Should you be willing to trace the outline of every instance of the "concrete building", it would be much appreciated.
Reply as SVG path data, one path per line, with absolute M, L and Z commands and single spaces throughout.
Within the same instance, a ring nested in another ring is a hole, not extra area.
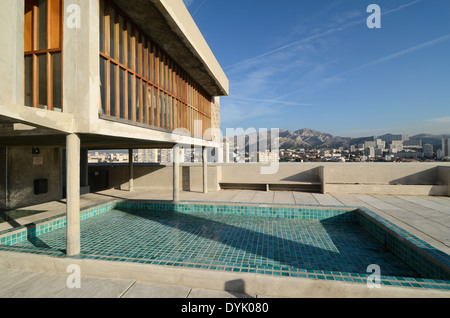
M 440 155 L 441 159 L 442 158 L 450 157 L 450 139 L 448 138 L 443 138 L 442 141 L 442 147 Z
M 10 209 L 67 198 L 67 254 L 72 255 L 79 253 L 79 195 L 89 189 L 88 166 L 88 150 L 129 149 L 129 157 L 133 157 L 133 149 L 176 149 L 174 156 L 176 161 L 179 147 L 219 148 L 221 143 L 213 129 L 220 129 L 220 113 L 219 97 L 228 95 L 228 80 L 191 16 L 181 0 L 139 0 L 135 1 L 115 0 L 17 0 L 3 1 L 0 13 L 2 46 L 0 58 L 0 209 Z M 174 201 L 179 187 L 179 165 L 173 164 Z M 133 162 L 129 166 L 129 190 L 133 189 Z
M 278 152 L 273 152 L 267 151 L 265 152 L 258 152 L 257 155 L 257 162 L 262 163 L 273 163 L 278 162 L 280 161 L 280 157 Z
M 433 157 L 433 145 L 429 144 L 424 144 L 423 147 L 423 152 L 425 157 L 429 158 Z

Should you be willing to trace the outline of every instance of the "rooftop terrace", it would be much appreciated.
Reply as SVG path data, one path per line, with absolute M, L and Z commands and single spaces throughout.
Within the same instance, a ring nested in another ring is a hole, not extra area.
M 363 284 L 356 285 L 343 282 L 334 282 L 306 279 L 279 277 L 259 277 L 260 290 L 256 291 L 250 287 L 255 284 L 254 277 L 240 273 L 231 273 L 208 271 L 192 271 L 188 269 L 172 269 L 162 266 L 130 264 L 89 260 L 80 260 L 86 275 L 83 279 L 89 286 L 91 279 L 103 282 L 104 290 L 86 288 L 83 293 L 68 292 L 64 286 L 57 287 L 53 284 L 48 284 L 47 288 L 31 289 L 17 293 L 19 287 L 12 278 L 19 271 L 41 272 L 39 275 L 27 273 L 28 283 L 36 282 L 42 285 L 42 279 L 48 276 L 65 281 L 65 266 L 75 259 L 0 251 L 0 267 L 7 268 L 6 276 L 11 278 L 2 281 L 4 297 L 30 297 L 39 296 L 58 297 L 62 295 L 69 297 L 137 297 L 142 296 L 153 297 L 158 295 L 157 290 L 172 290 L 170 294 L 158 293 L 167 297 L 209 297 L 254 296 L 286 297 L 450 297 L 450 291 L 384 286 L 380 289 L 369 289 Z M 269 192 L 245 190 L 223 190 L 215 193 L 181 192 L 180 197 L 182 201 L 221 202 L 241 203 L 310 205 L 327 207 L 332 206 L 343 207 L 347 206 L 367 208 L 383 218 L 398 226 L 444 253 L 450 256 L 450 198 L 425 196 L 325 194 L 288 191 L 277 191 Z M 81 196 L 81 209 L 101 203 L 117 199 L 171 201 L 172 191 L 150 191 L 137 187 L 133 192 L 109 190 Z M 22 218 L 17 218 L 0 224 L 0 231 L 36 222 L 41 219 L 47 218 L 65 213 L 65 201 L 61 200 L 22 209 L 41 212 Z M 243 282 L 249 290 L 242 287 L 241 293 L 227 291 L 226 284 L 213 284 L 206 281 L 227 282 Z M 171 278 L 163 283 L 158 277 L 164 275 Z M 113 293 L 107 286 L 116 286 Z M 130 277 L 129 272 L 135 272 Z M 270 285 L 270 289 L 264 288 Z

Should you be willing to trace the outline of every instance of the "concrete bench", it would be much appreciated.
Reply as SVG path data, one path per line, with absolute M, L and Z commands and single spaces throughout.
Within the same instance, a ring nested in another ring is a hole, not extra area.
M 322 183 L 318 181 L 316 182 L 302 182 L 288 181 L 268 182 L 260 181 L 258 182 L 220 182 L 220 187 L 223 189 L 236 189 L 251 190 L 274 191 L 278 190 L 287 191 L 298 191 L 317 192 L 321 192 L 322 187 Z

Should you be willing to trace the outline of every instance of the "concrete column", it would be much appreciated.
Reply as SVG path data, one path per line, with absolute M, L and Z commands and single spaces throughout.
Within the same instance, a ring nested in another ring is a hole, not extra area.
M 208 161 L 207 154 L 207 148 L 205 147 L 202 148 L 203 170 L 202 168 L 203 176 L 203 193 L 208 193 L 208 189 L 207 178 L 208 178 L 207 173 L 207 159 Z
M 180 150 L 178 146 L 173 147 L 173 201 L 175 202 L 179 202 L 180 182 Z
M 220 143 L 220 146 L 216 148 L 217 163 L 223 163 L 224 161 L 223 157 L 224 157 L 223 145 L 224 144 Z
M 68 256 L 72 256 L 80 254 L 80 196 L 80 138 L 75 134 L 71 134 L 66 137 L 67 160 L 66 158 L 67 182 L 66 188 L 67 194 L 66 214 L 67 222 L 66 232 L 67 230 L 66 241 L 66 253 Z
M 229 163 L 230 161 L 230 146 L 229 142 L 225 142 L 225 163 Z
M 129 149 L 129 185 L 128 189 L 130 192 L 133 191 L 134 187 L 134 180 L 133 163 L 133 149 Z

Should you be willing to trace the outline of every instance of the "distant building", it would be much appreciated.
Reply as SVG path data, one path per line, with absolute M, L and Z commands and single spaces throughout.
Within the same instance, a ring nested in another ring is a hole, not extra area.
M 433 157 L 433 145 L 429 144 L 425 144 L 424 146 L 423 144 L 423 152 L 425 157 L 429 158 Z
M 422 148 L 422 140 L 411 139 L 409 140 L 403 141 L 403 147 L 406 148 L 415 148 L 417 149 Z
M 271 152 L 267 151 L 265 152 L 258 152 L 257 155 L 258 162 L 262 163 L 266 163 L 279 162 L 280 158 L 279 153 L 277 152 Z
M 450 139 L 448 138 L 443 138 L 442 141 L 442 148 L 440 156 L 441 158 L 450 157 Z
M 375 148 L 373 147 L 367 147 L 364 151 L 364 155 L 368 157 L 369 158 L 375 158 Z

